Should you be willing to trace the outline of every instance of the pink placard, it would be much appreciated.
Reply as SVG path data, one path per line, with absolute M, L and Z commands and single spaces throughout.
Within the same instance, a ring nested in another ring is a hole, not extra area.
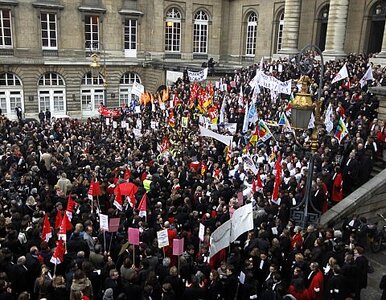
M 184 250 L 184 238 L 180 239 L 173 239 L 173 255 L 174 255 L 178 256 L 183 254 Z
M 109 220 L 109 232 L 117 232 L 119 228 L 120 222 L 120 218 L 112 218 L 110 219 Z
M 128 231 L 128 240 L 129 244 L 135 245 L 139 245 L 140 244 L 139 239 L 139 229 L 137 228 L 130 228 L 129 226 Z
M 239 192 L 237 193 L 238 205 L 239 207 L 243 205 L 245 203 L 243 203 L 244 201 L 243 196 L 243 192 Z

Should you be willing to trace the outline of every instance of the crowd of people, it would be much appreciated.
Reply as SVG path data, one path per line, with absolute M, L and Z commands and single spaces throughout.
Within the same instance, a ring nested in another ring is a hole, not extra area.
M 43 113 L 40 122 L 11 121 L 2 115 L 0 125 L 0 295 L 0 299 L 139 299 L 143 300 L 202 299 L 214 300 L 255 299 L 360 299 L 361 290 L 367 286 L 368 261 L 364 255 L 367 241 L 358 235 L 361 220 L 356 217 L 327 227 L 311 224 L 302 229 L 292 218 L 291 211 L 301 203 L 305 193 L 307 175 L 312 175 L 311 210 L 315 213 L 323 213 L 369 179 L 374 159 L 381 160 L 386 133 L 383 120 L 377 120 L 378 99 L 358 83 L 368 68 L 368 58 L 364 55 L 350 55 L 343 60 L 326 63 L 322 91 L 323 111 L 332 103 L 334 128 L 341 117 L 345 120 L 349 133 L 340 143 L 322 124 L 317 124 L 318 144 L 316 153 L 311 152 L 311 130 L 287 132 L 275 123 L 284 112 L 291 122 L 291 97 L 261 88 L 254 102 L 258 118 L 267 122 L 273 135 L 269 140 L 250 143 L 256 124 L 251 122 L 247 131 L 243 132 L 245 105 L 252 102 L 253 89 L 249 85 L 258 68 L 280 80 L 298 79 L 301 75 L 295 63 L 284 59 L 244 68 L 222 78 L 218 84 L 196 84 L 183 77 L 176 82 L 164 103 L 155 101 L 136 110 L 134 102 L 122 108 L 122 117 L 118 120 L 99 118 L 85 120 L 44 118 Z M 242 235 L 227 248 L 210 257 L 210 236 L 243 203 L 253 203 L 254 229 Z M 225 135 L 233 135 L 232 151 L 219 141 L 200 136 L 199 126 L 211 107 L 224 117 L 223 123 L 237 123 L 236 133 L 232 134 L 224 124 L 218 124 L 216 131 Z M 72 229 L 67 232 L 64 260 L 55 266 L 51 260 L 58 238 L 57 215 L 64 216 L 69 196 L 76 201 L 71 220 Z M 114 205 L 116 185 L 128 181 L 138 186 L 133 206 L 125 196 L 121 210 Z M 184 238 L 184 253 L 178 258 L 173 255 L 171 246 L 159 249 L 156 232 L 166 228 L 170 245 L 175 238 Z M 120 220 L 119 230 L 113 233 L 101 230 L 99 212 Z M 282 167 L 279 201 L 271 201 L 275 183 L 275 164 L 279 160 Z M 192 97 L 192 88 L 209 90 L 210 104 L 199 108 L 198 97 Z M 368 85 L 386 85 L 384 68 L 373 66 L 374 78 Z M 311 81 L 310 94 L 317 99 L 320 68 L 314 68 L 310 75 Z M 137 247 L 127 243 L 128 227 L 140 228 L 140 243 Z M 350 77 L 331 85 L 331 80 L 346 62 Z M 48 241 L 42 239 L 43 222 L 46 215 L 54 233 Z M 243 163 L 244 154 L 249 154 L 259 171 L 255 176 Z M 89 199 L 88 192 L 93 181 L 100 183 L 100 195 Z M 146 192 L 147 216 L 140 216 L 137 207 Z M 312 154 L 315 160 L 314 174 L 306 173 Z M 200 240 L 198 236 L 200 223 L 205 226 L 204 238 Z M 299 88 L 293 83 L 293 95 Z M 180 126 L 187 117 L 188 126 Z M 261 185 L 256 188 L 257 176 Z

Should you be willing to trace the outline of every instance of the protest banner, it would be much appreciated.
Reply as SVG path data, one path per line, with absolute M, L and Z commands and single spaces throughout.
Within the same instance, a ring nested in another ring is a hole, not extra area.
M 196 72 L 188 71 L 188 76 L 190 81 L 192 82 L 196 81 L 199 82 L 203 81 L 207 79 L 208 69 L 209 68 L 206 68 L 198 72 Z

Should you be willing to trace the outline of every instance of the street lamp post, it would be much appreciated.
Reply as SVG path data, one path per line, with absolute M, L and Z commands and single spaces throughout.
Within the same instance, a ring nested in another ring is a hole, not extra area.
M 297 222 L 302 224 L 303 228 L 309 223 L 315 223 L 319 220 L 320 212 L 314 206 L 311 200 L 312 194 L 312 182 L 314 166 L 314 155 L 318 148 L 318 127 L 321 123 L 321 96 L 323 84 L 324 62 L 322 52 L 316 45 L 311 44 L 304 47 L 297 56 L 297 65 L 300 71 L 301 76 L 298 82 L 302 85 L 301 91 L 296 96 L 292 105 L 292 120 L 295 128 L 308 129 L 308 123 L 311 115 L 315 108 L 315 125 L 312 131 L 311 138 L 311 146 L 312 154 L 310 158 L 307 176 L 304 199 L 299 204 L 292 209 L 292 218 Z M 311 50 L 315 51 L 320 57 L 321 67 L 320 65 L 319 83 L 317 97 L 316 101 L 312 101 L 311 95 L 309 93 L 309 88 L 311 81 L 309 76 L 314 69 L 314 57 L 309 57 L 309 51 Z M 310 213 L 309 209 L 310 205 L 316 213 Z
M 91 55 L 90 56 L 92 61 L 91 62 L 90 66 L 92 78 L 98 78 L 98 77 L 101 72 L 103 76 L 104 94 L 104 105 L 107 106 L 107 89 L 108 83 L 107 79 L 106 58 L 106 53 L 104 45 L 100 42 L 90 42 L 86 44 L 86 48 L 90 50 L 91 51 Z M 101 67 L 100 58 L 100 47 L 101 45 L 103 56 L 103 64 Z

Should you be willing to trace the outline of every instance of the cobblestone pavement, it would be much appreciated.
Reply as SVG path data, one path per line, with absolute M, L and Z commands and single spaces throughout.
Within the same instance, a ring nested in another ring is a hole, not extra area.
M 374 268 L 374 272 L 368 274 L 368 285 L 366 289 L 362 291 L 361 295 L 361 299 L 370 300 L 380 300 L 381 298 L 382 292 L 379 288 L 379 284 L 381 279 L 383 275 L 386 275 L 386 249 L 383 249 L 380 253 L 374 254 L 369 251 L 368 250 L 365 254 L 369 261 L 369 264 Z

